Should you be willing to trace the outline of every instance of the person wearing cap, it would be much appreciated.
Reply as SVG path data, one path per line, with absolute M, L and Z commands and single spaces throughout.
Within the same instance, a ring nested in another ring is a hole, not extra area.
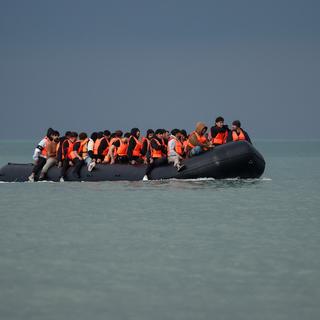
M 211 141 L 214 146 L 221 145 L 225 143 L 226 143 L 227 138 L 229 130 L 228 125 L 225 125 L 224 122 L 224 118 L 220 116 L 216 118 L 215 122 L 215 126 L 212 126 L 211 129 Z
M 246 141 L 250 143 L 251 143 L 251 140 L 247 132 L 241 128 L 241 123 L 239 120 L 235 120 L 232 124 L 232 130 L 228 133 L 227 142 L 238 141 Z

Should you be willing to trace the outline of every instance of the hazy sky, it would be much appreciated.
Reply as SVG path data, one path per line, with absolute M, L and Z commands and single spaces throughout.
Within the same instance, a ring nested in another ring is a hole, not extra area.
M 192 129 L 196 121 L 202 120 L 211 125 L 217 115 L 223 115 L 229 124 L 233 119 L 240 119 L 253 138 L 320 138 L 320 1 L 224 0 L 219 1 L 131 0 L 125 1 L 37 0 L 0 0 L 0 139 L 17 138 L 41 138 L 47 127 L 51 126 L 63 132 L 67 129 L 91 131 L 105 129 L 129 129 L 136 126 L 142 129 L 162 127 L 170 129 L 174 127 Z

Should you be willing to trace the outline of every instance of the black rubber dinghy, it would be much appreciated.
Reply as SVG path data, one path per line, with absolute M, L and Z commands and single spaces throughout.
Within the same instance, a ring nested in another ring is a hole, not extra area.
M 239 142 L 233 142 L 216 147 L 212 150 L 188 159 L 184 160 L 185 169 L 179 172 L 171 165 L 164 166 L 155 168 L 150 175 L 150 180 L 171 179 L 181 179 L 212 178 L 218 179 L 233 178 L 258 178 L 263 174 L 265 167 L 265 162 L 263 156 L 250 144 L 244 141 Z M 74 176 L 72 167 L 67 171 L 66 181 L 118 181 L 122 180 L 131 181 L 135 181 L 142 180 L 146 167 L 145 165 L 133 165 L 123 164 L 105 165 L 101 164 L 96 166 L 92 172 L 88 172 L 86 166 L 82 167 L 80 180 Z M 33 164 L 21 164 L 9 163 L 0 169 L 0 181 L 9 182 L 23 182 L 28 181 L 28 177 L 31 173 L 33 168 Z M 48 172 L 47 181 L 59 181 L 61 168 L 53 167 Z

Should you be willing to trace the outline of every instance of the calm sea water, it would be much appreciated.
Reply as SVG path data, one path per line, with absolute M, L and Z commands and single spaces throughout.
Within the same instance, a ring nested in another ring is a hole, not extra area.
M 72 183 L 0 183 L 0 319 L 66 319 L 70 320 L 107 319 L 163 320 L 168 319 L 194 320 L 199 319 L 289 319 L 320 319 L 320 313 L 320 145 L 319 141 L 260 141 L 255 144 L 267 161 L 267 169 L 261 180 L 130 182 Z M 10 162 L 30 162 L 34 142 L 0 142 L 0 165 Z

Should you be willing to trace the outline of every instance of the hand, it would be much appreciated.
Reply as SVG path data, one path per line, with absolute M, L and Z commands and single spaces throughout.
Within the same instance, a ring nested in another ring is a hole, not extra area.
M 101 163 L 101 159 L 97 159 L 96 163 L 97 161 L 97 163 Z
M 72 161 L 69 161 L 69 165 L 72 166 L 74 165 Z
M 134 161 L 133 159 L 131 162 L 132 165 L 135 165 L 136 163 L 135 159 Z
M 62 162 L 60 160 L 58 163 L 58 168 L 61 168 L 62 166 Z

